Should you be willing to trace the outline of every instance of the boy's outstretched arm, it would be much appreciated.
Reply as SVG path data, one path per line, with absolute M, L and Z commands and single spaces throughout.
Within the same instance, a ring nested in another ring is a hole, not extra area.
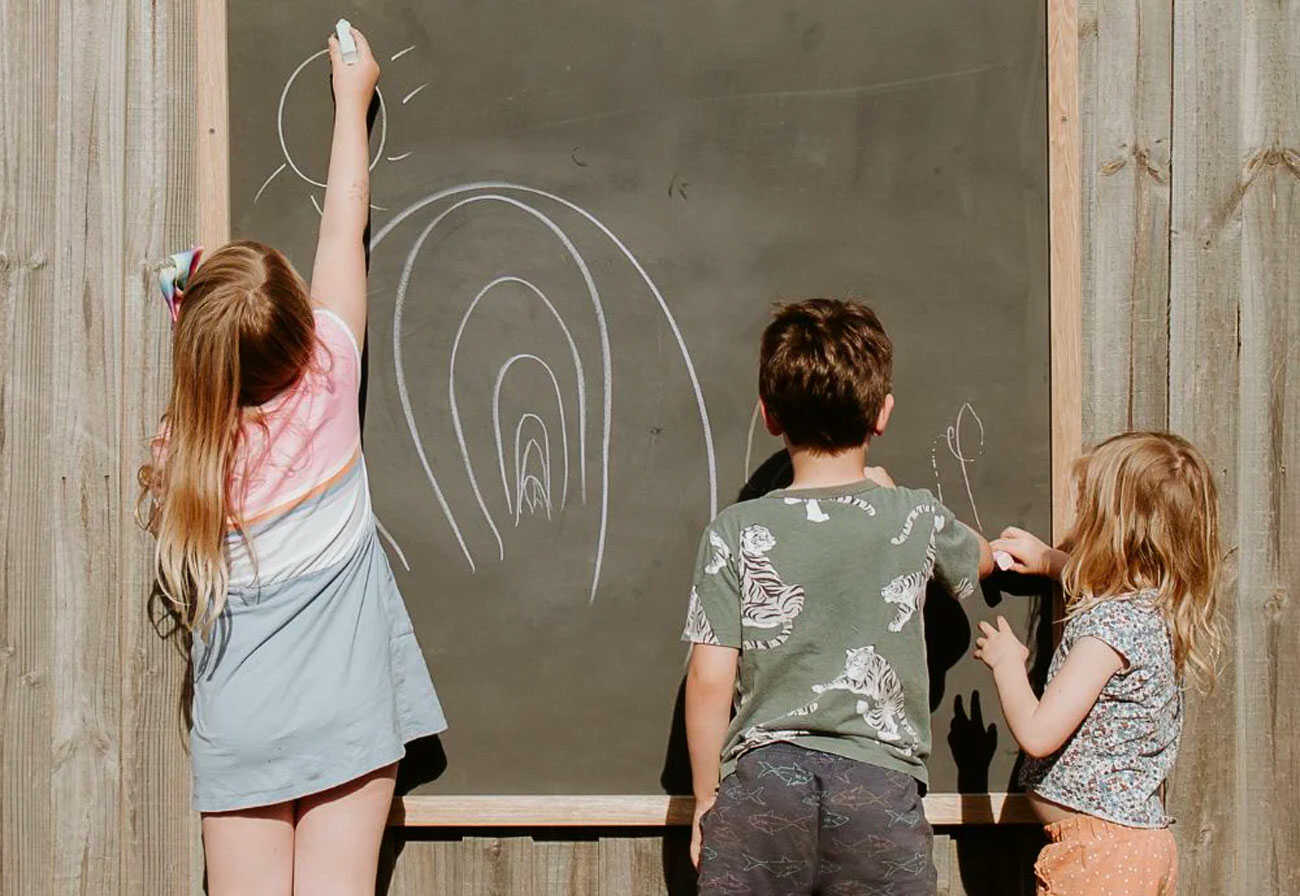
M 369 158 L 367 113 L 379 75 L 379 67 L 364 36 L 354 28 L 352 32 L 357 48 L 357 60 L 350 64 L 343 61 L 337 38 L 330 36 L 329 43 L 335 111 L 326 191 L 311 281 L 311 294 L 316 302 L 339 315 L 350 328 L 359 345 L 363 344 L 366 322 L 366 280 L 364 234 L 369 215 Z
M 698 867 L 701 842 L 700 819 L 713 805 L 719 780 L 720 758 L 730 720 L 730 713 L 735 687 L 739 651 L 734 648 L 695 643 L 692 647 L 686 682 L 685 703 L 685 723 L 695 799 L 691 852 L 692 861 Z

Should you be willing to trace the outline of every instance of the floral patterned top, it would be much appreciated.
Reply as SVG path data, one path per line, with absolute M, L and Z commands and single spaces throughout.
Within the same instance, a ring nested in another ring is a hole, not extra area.
M 1171 637 L 1165 616 L 1153 601 L 1153 590 L 1107 599 L 1070 618 L 1049 669 L 1049 680 L 1057 674 L 1074 643 L 1088 636 L 1108 644 L 1125 659 L 1125 666 L 1111 678 L 1081 725 L 1057 753 L 1044 759 L 1027 759 L 1020 781 L 1031 791 L 1056 803 L 1108 821 L 1139 828 L 1164 828 L 1173 821 L 1165 813 L 1159 790 L 1175 762 L 1183 719 L 1182 693 L 1174 663 Z

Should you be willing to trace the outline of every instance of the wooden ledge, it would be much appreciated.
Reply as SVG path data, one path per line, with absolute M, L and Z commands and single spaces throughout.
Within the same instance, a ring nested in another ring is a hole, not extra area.
M 511 796 L 416 796 L 396 799 L 388 823 L 393 826 L 451 828 L 496 827 L 652 827 L 688 825 L 692 820 L 693 798 L 684 796 L 648 795 L 568 796 L 527 795 Z M 999 793 L 989 794 L 936 793 L 923 798 L 927 817 L 932 825 L 990 824 L 1026 824 L 1036 820 L 1024 795 Z

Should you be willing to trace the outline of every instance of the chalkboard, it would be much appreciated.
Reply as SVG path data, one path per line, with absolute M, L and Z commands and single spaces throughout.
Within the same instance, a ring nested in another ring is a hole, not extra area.
M 826 295 L 863 297 L 876 308 L 896 343 L 895 418 L 871 452 L 900 482 L 933 488 L 963 519 L 993 535 L 1009 522 L 1047 532 L 1052 499 L 1045 16 L 1041 0 L 881 3 L 762 0 L 372 3 L 357 11 L 315 1 L 228 3 L 229 193 L 232 235 L 268 241 L 310 271 L 332 116 L 324 40 L 340 13 L 366 31 L 384 70 L 373 126 L 371 265 L 364 440 L 376 515 L 451 725 L 417 779 L 420 794 L 583 794 L 688 792 L 679 703 L 686 649 L 679 641 L 697 538 L 711 516 L 742 493 L 777 486 L 789 469 L 755 418 L 757 341 L 774 300 Z M 1007 790 L 1016 757 L 986 671 L 968 655 L 975 621 L 1004 614 L 1028 635 L 1040 602 L 991 588 L 960 605 L 939 594 L 927 602 L 934 734 L 932 790 Z M 969 718 L 978 691 L 983 725 Z

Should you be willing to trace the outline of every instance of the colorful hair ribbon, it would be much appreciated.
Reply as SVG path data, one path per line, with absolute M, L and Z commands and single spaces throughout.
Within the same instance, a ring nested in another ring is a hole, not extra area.
M 172 254 L 159 270 L 159 284 L 173 323 L 177 321 L 184 292 L 190 279 L 198 268 L 203 250 L 200 245 L 188 250 Z

